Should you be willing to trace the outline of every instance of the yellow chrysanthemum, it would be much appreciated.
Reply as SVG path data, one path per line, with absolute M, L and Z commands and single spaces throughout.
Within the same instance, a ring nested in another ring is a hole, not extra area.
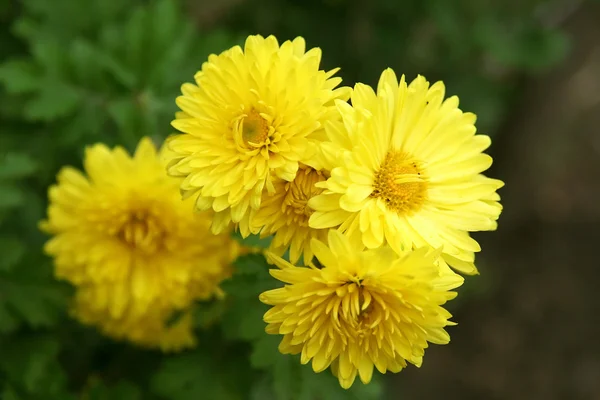
M 152 310 L 140 315 L 125 313 L 119 318 L 114 318 L 104 304 L 97 304 L 98 293 L 93 293 L 98 290 L 107 290 L 104 286 L 91 286 L 77 289 L 71 312 L 76 319 L 85 324 L 98 327 L 103 334 L 117 340 L 127 340 L 143 347 L 160 349 L 164 352 L 176 352 L 196 346 L 196 339 L 193 329 L 193 318 L 190 310 L 169 312 L 160 309 Z M 174 317 L 178 317 L 173 322 L 169 321 Z
M 352 104 L 337 102 L 343 122 L 329 121 L 325 127 L 329 139 L 321 147 L 325 161 L 324 167 L 331 171 L 331 176 L 325 183 L 319 184 L 325 191 L 308 202 L 314 211 L 308 223 L 313 228 L 338 227 L 349 235 L 360 233 L 364 244 L 369 248 L 376 248 L 388 242 L 397 252 L 427 245 L 443 249 L 442 260 L 457 270 L 467 274 L 475 274 L 474 253 L 480 251 L 478 243 L 470 237 L 469 232 L 496 229 L 496 221 L 502 210 L 496 190 L 503 186 L 503 182 L 480 175 L 493 163 L 491 157 L 482 153 L 490 144 L 490 137 L 476 134 L 475 114 L 463 113 L 458 107 L 458 98 L 454 96 L 444 100 L 445 88 L 441 81 L 431 86 L 421 75 L 407 86 L 403 75 L 399 84 L 393 70 L 387 69 L 381 76 L 376 94 L 368 85 L 356 84 L 351 98 Z
M 94 313 L 104 312 L 105 317 L 97 319 L 99 324 L 109 324 L 115 321 L 145 320 L 149 314 L 165 316 L 174 310 L 183 310 L 196 300 L 209 298 L 219 291 L 218 284 L 230 274 L 230 265 L 238 253 L 238 246 L 228 233 L 213 235 L 210 231 L 212 213 L 192 213 L 190 202 L 181 201 L 178 189 L 179 181 L 165 174 L 165 166 L 150 139 L 146 138 L 141 141 L 133 157 L 119 147 L 112 150 L 101 144 L 94 145 L 86 150 L 84 165 L 87 175 L 67 166 L 58 173 L 58 184 L 51 187 L 49 193 L 48 219 L 40 224 L 42 229 L 54 236 L 45 245 L 45 252 L 54 258 L 56 276 L 70 282 L 80 290 L 85 290 L 86 304 L 95 308 Z
M 315 238 L 326 242 L 327 236 L 327 230 L 309 228 L 308 223 L 312 210 L 307 204 L 308 200 L 324 190 L 317 188 L 315 184 L 326 180 L 328 175 L 325 171 L 318 170 L 303 164 L 292 182 L 280 180 L 275 182 L 275 194 L 265 193 L 260 208 L 256 213 L 251 222 L 252 226 L 261 229 L 261 237 L 274 235 L 271 243 L 270 250 L 281 257 L 289 247 L 290 262 L 294 263 L 303 255 L 304 262 L 309 263 L 313 257 L 312 251 L 310 247 L 310 239 Z
M 278 178 L 291 182 L 296 175 L 299 160 L 313 152 L 324 121 L 336 116 L 334 99 L 348 99 L 350 88 L 336 88 L 342 79 L 332 77 L 338 69 L 327 72 L 319 69 L 321 51 L 317 47 L 305 52 L 305 41 L 300 37 L 279 46 L 276 37 L 249 36 L 243 48 L 236 46 L 218 55 L 212 55 L 195 76 L 196 84 L 183 84 L 182 95 L 176 99 L 181 111 L 171 125 L 185 134 L 170 137 L 169 145 L 173 152 L 168 173 L 185 178 L 180 186 L 184 197 L 196 196 L 196 208 L 202 210 L 213 209 L 216 213 L 212 228 L 215 233 L 223 232 L 232 221 L 238 225 L 243 236 L 250 235 L 249 221 L 252 210 L 259 209 L 264 188 L 270 193 L 275 193 L 274 180 Z
M 447 319 L 452 316 L 441 306 L 457 294 L 448 290 L 461 286 L 463 278 L 449 270 L 441 271 L 436 262 L 439 252 L 426 247 L 404 253 L 400 258 L 389 246 L 371 250 L 361 250 L 361 243 L 354 243 L 338 231 L 330 230 L 328 236 L 328 245 L 313 238 L 311 244 L 314 254 L 324 267 L 321 269 L 295 266 L 276 256 L 270 256 L 280 269 L 271 271 L 271 275 L 288 285 L 261 294 L 260 301 L 273 307 L 264 316 L 267 333 L 284 335 L 279 347 L 283 354 L 301 354 L 301 363 L 308 363 L 311 359 L 314 372 L 321 372 L 331 366 L 332 372 L 337 376 L 342 387 L 349 388 L 358 374 L 363 383 L 370 382 L 374 367 L 382 373 L 387 371 L 398 372 L 409 362 L 420 367 L 427 343 L 446 344 L 450 339 L 443 327 L 454 324 Z

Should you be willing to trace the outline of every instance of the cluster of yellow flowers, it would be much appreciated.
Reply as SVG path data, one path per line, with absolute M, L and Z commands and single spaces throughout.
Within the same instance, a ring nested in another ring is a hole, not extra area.
M 315 47 L 307 52 L 302 37 L 279 45 L 275 37 L 249 36 L 243 49 L 237 46 L 209 58 L 195 76 L 195 84 L 184 84 L 176 102 L 180 109 L 172 125 L 182 133 L 170 136 L 160 157 L 147 139 L 142 141 L 133 159 L 120 149 L 111 151 L 100 144 L 88 150 L 85 166 L 89 178 L 70 168 L 59 173 L 59 185 L 50 189 L 49 219 L 42 227 L 54 235 L 45 248 L 55 258 L 57 274 L 78 287 L 74 312 L 83 321 L 98 325 L 110 335 L 165 348 L 192 344 L 191 319 L 186 312 L 193 301 L 219 295 L 218 283 L 229 275 L 229 266 L 241 251 L 229 237 L 234 228 L 244 237 L 254 234 L 273 237 L 267 258 L 275 267 L 270 274 L 286 286 L 263 293 L 259 300 L 273 307 L 264 315 L 267 333 L 284 335 L 279 348 L 282 353 L 301 354 L 302 363 L 311 362 L 315 373 L 330 368 L 344 388 L 350 388 L 357 375 L 368 384 L 374 370 L 398 372 L 409 363 L 419 366 L 428 343 L 444 344 L 450 342 L 445 327 L 453 324 L 444 306 L 464 280 L 457 272 L 475 275 L 474 254 L 481 249 L 469 232 L 495 229 L 502 208 L 496 192 L 504 183 L 481 175 L 493 162 L 483 151 L 491 144 L 488 136 L 476 134 L 474 114 L 460 111 L 457 96 L 445 98 L 445 87 L 440 81 L 431 85 L 421 75 L 409 83 L 389 69 L 382 73 L 376 90 L 359 82 L 354 88 L 341 87 L 335 71 L 320 71 L 321 51 Z M 165 322 L 175 309 L 185 316 L 171 326 Z

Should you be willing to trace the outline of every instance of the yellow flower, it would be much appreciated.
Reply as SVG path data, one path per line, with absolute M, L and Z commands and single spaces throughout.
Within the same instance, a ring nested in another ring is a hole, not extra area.
M 308 226 L 308 220 L 313 211 L 307 204 L 308 200 L 324 190 L 314 186 L 318 182 L 325 181 L 328 175 L 325 171 L 318 170 L 302 164 L 293 182 L 279 180 L 275 182 L 275 193 L 271 195 L 264 193 L 261 206 L 252 220 L 251 225 L 261 230 L 261 236 L 267 236 L 274 235 L 269 249 L 281 257 L 289 247 L 290 253 L 290 260 L 293 264 L 303 255 L 304 262 L 308 263 L 314 258 L 309 244 L 311 238 L 316 238 L 326 242 L 327 236 L 327 229 L 313 229 Z
M 115 321 L 130 320 L 145 320 L 149 314 L 166 316 L 174 310 L 184 310 L 197 299 L 207 299 L 219 293 L 218 283 L 230 275 L 230 265 L 238 253 L 238 246 L 228 233 L 216 236 L 210 233 L 211 213 L 191 213 L 191 202 L 181 201 L 178 189 L 179 181 L 165 174 L 165 166 L 150 139 L 146 138 L 140 142 L 133 158 L 119 146 L 112 150 L 101 144 L 94 145 L 86 150 L 84 165 L 87 176 L 72 167 L 63 168 L 58 175 L 58 183 L 49 189 L 48 219 L 41 222 L 41 228 L 53 236 L 45 245 L 45 252 L 54 258 L 56 276 L 86 291 L 87 304 L 105 315 L 98 319 L 98 324 L 109 324 Z
M 249 220 L 253 211 L 259 209 L 263 192 L 275 193 L 274 179 L 292 181 L 296 175 L 299 160 L 308 156 L 315 148 L 325 120 L 338 117 L 333 103 L 337 99 L 347 100 L 351 88 L 335 88 L 342 80 L 332 77 L 338 69 L 327 72 L 319 69 L 321 51 L 317 47 L 305 52 L 305 41 L 300 37 L 279 46 L 276 37 L 249 36 L 243 49 L 236 46 L 218 55 L 212 55 L 195 76 L 196 84 L 183 84 L 182 95 L 176 99 L 181 111 L 171 125 L 184 134 L 172 136 L 168 142 L 172 152 L 168 170 L 171 175 L 185 178 L 180 185 L 184 198 L 194 196 L 198 210 L 213 209 L 216 213 L 212 228 L 215 233 L 223 232 L 232 221 L 237 224 L 244 238 L 250 234 Z
M 470 237 L 469 232 L 496 229 L 496 221 L 502 209 L 496 190 L 503 186 L 503 182 L 480 175 L 492 164 L 492 157 L 482 153 L 490 144 L 489 136 L 475 134 L 475 114 L 463 113 L 458 107 L 458 98 L 454 96 L 444 100 L 445 88 L 441 81 L 431 86 L 421 75 L 407 86 L 403 75 L 399 84 L 393 70 L 387 69 L 381 76 L 376 94 L 368 85 L 356 84 L 351 98 L 352 104 L 337 102 L 343 122 L 329 121 L 325 127 L 329 140 L 321 145 L 325 168 L 331 170 L 331 176 L 326 182 L 317 185 L 327 190 L 309 201 L 309 206 L 315 211 L 310 218 L 309 225 L 314 228 L 338 227 L 349 235 L 359 233 L 365 246 L 375 248 L 387 243 L 398 252 L 427 245 L 443 249 L 442 260 L 457 270 L 467 274 L 477 273 L 474 263 L 474 252 L 481 251 L 478 243 Z
M 112 316 L 104 304 L 97 303 L 98 291 L 109 291 L 106 286 L 91 286 L 77 289 L 71 312 L 76 319 L 85 324 L 98 327 L 103 334 L 117 340 L 127 340 L 139 346 L 154 349 L 159 349 L 164 352 L 177 352 L 189 348 L 195 347 L 197 343 L 193 328 L 193 320 L 191 310 L 171 313 L 159 309 L 151 310 L 141 315 L 135 315 L 125 312 L 119 319 Z M 171 317 L 182 314 L 171 323 Z
M 421 248 L 398 255 L 387 246 L 372 250 L 359 250 L 363 247 L 335 230 L 329 230 L 328 246 L 314 238 L 311 243 L 314 254 L 324 267 L 320 269 L 295 266 L 276 256 L 270 256 L 280 269 L 270 271 L 272 276 L 288 285 L 261 294 L 260 301 L 273 307 L 264 315 L 267 333 L 284 335 L 278 350 L 285 354 L 301 354 L 301 362 L 305 364 L 311 360 L 314 372 L 320 372 L 330 367 L 343 388 L 349 388 L 358 374 L 363 383 L 370 382 L 374 367 L 382 373 L 387 371 L 398 372 L 409 362 L 420 367 L 427 343 L 444 344 L 449 343 L 449 336 L 443 327 L 454 324 L 447 319 L 452 316 L 441 306 L 457 294 L 448 290 L 461 286 L 463 278 L 449 270 L 441 274 L 436 262 L 439 252 L 428 248 Z

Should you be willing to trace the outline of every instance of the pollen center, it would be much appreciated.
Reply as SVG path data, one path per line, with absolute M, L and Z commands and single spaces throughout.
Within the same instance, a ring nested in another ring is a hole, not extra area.
M 283 204 L 284 211 L 293 221 L 301 226 L 308 226 L 308 220 L 313 211 L 307 204 L 310 199 L 315 196 L 322 193 L 323 189 L 316 187 L 315 184 L 327 179 L 322 172 L 309 167 L 304 167 L 299 169 L 295 179 L 287 184 L 286 193 Z
M 145 253 L 155 253 L 162 245 L 164 237 L 164 229 L 159 223 L 157 218 L 144 211 L 138 211 L 132 213 L 127 220 L 122 226 L 117 236 L 126 244 L 135 249 Z
M 420 163 L 407 154 L 402 152 L 390 151 L 386 156 L 378 171 L 375 173 L 374 182 L 374 189 L 370 197 L 380 198 L 385 202 L 388 208 L 399 214 L 417 211 L 422 205 L 426 198 L 427 183 Z
M 263 146 L 266 143 L 269 136 L 269 122 L 264 118 L 253 108 L 243 119 L 241 130 L 242 130 L 242 139 L 247 148 L 255 148 Z

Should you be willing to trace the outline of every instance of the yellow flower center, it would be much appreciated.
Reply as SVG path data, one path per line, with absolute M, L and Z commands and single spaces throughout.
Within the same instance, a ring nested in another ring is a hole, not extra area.
M 264 118 L 253 108 L 243 119 L 241 130 L 243 143 L 249 148 L 256 148 L 261 147 L 266 144 L 269 137 L 269 122 Z
M 164 240 L 164 228 L 160 223 L 158 218 L 143 210 L 132 212 L 118 233 L 118 237 L 125 243 L 134 249 L 139 250 L 145 253 L 153 253 L 160 249 Z
M 283 210 L 293 221 L 301 226 L 308 226 L 308 220 L 313 211 L 307 204 L 308 200 L 317 195 L 322 193 L 324 189 L 318 188 L 314 185 L 318 182 L 324 181 L 327 179 L 322 172 L 309 167 L 301 167 L 293 181 L 286 184 L 286 192 L 283 204 Z
M 394 151 L 389 151 L 386 156 L 378 171 L 375 173 L 374 184 L 374 189 L 370 197 L 380 198 L 385 201 L 388 208 L 400 214 L 417 211 L 424 202 L 426 198 L 427 182 L 424 176 L 420 163 L 412 158 L 406 153 Z

